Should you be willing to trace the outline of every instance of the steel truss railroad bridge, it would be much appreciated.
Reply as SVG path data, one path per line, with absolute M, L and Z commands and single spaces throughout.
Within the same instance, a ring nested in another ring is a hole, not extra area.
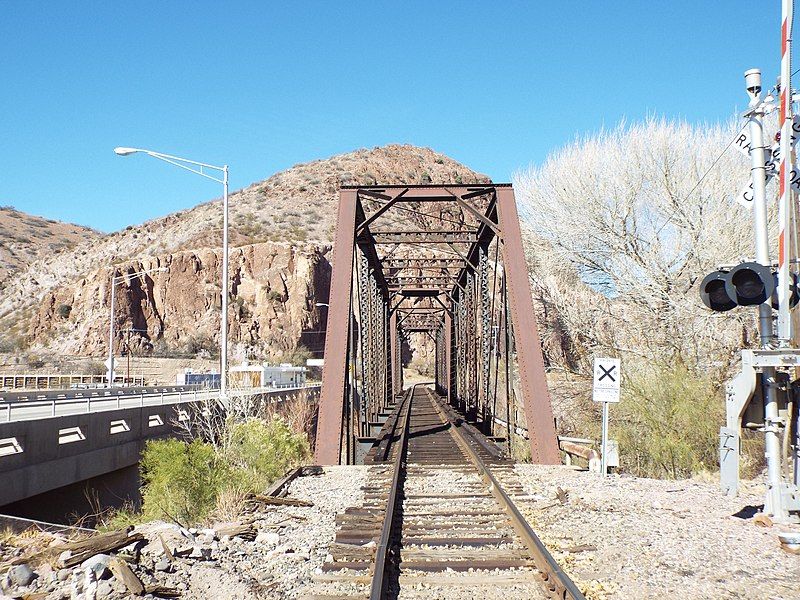
M 429 351 L 435 358 L 435 383 L 437 391 L 483 433 L 504 438 L 509 445 L 517 428 L 527 428 L 532 461 L 551 464 L 560 462 L 552 412 L 513 189 L 510 184 L 479 184 L 471 185 L 407 185 L 342 187 L 335 234 L 323 377 L 316 441 L 316 459 L 319 464 L 355 463 L 374 432 L 403 391 L 403 365 L 413 346 L 415 352 Z

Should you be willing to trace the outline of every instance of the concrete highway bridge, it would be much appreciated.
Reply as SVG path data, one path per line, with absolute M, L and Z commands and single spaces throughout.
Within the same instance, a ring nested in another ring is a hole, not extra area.
M 0 512 L 21 501 L 128 469 L 136 470 L 145 440 L 178 435 L 195 407 L 200 409 L 215 405 L 219 399 L 219 391 L 189 386 L 150 387 L 22 392 L 0 394 L 0 477 L 3 481 L 0 491 Z M 268 402 L 281 402 L 302 393 L 313 398 L 319 394 L 319 385 L 300 388 L 258 388 L 229 391 L 229 395 L 261 396 Z

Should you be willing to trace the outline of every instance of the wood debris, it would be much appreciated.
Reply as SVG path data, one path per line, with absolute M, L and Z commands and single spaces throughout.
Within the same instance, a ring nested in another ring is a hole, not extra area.
M 310 507 L 314 506 L 313 502 L 306 500 L 290 498 L 270 496 L 255 494 L 249 494 L 248 500 L 265 505 L 287 506 Z
M 123 560 L 115 557 L 109 561 L 109 568 L 116 579 L 122 583 L 130 593 L 137 595 L 143 595 L 145 587 L 138 577 Z

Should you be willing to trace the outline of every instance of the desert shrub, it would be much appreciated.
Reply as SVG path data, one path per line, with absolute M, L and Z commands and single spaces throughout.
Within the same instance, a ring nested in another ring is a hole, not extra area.
M 106 374 L 107 370 L 105 366 L 102 362 L 98 361 L 93 361 L 87 365 L 86 370 L 88 374 L 95 375 L 101 375 Z
M 207 353 L 212 357 L 219 355 L 219 346 L 211 334 L 197 334 L 191 335 L 184 341 L 183 348 L 184 354 L 191 356 L 203 353 Z
M 136 525 L 142 521 L 142 514 L 138 511 L 131 504 L 127 503 L 119 508 L 113 508 L 99 513 L 96 525 L 97 529 L 101 531 L 115 531 L 126 528 L 131 525 Z
M 224 460 L 233 474 L 234 487 L 238 489 L 247 489 L 254 492 L 260 492 L 289 469 L 301 463 L 309 454 L 308 442 L 304 437 L 294 433 L 282 418 L 277 417 L 267 422 L 260 419 L 251 419 L 231 426 L 229 439 L 224 454 Z
M 432 376 L 434 373 L 434 366 L 432 358 L 428 357 L 429 358 L 417 357 L 415 356 L 409 364 L 409 368 L 417 371 L 421 376 Z
M 65 304 L 60 304 L 57 309 L 57 313 L 60 318 L 65 319 L 69 318 L 71 312 L 72 306 Z
M 289 239 L 300 241 L 305 241 L 308 237 L 308 232 L 306 228 L 301 226 L 294 225 L 290 227 L 289 235 Z
M 44 360 L 37 355 L 33 354 L 27 354 L 26 359 L 27 365 L 32 368 L 36 369 L 44 367 L 45 363 Z
M 10 331 L 7 331 L 0 334 L 0 352 L 7 353 L 15 353 L 24 350 L 28 344 L 25 337 Z
M 280 363 L 288 363 L 294 365 L 305 365 L 308 358 L 312 358 L 312 353 L 308 348 L 301 344 L 296 347 L 296 348 L 284 351 L 283 353 L 274 357 L 275 362 Z
M 142 479 L 143 518 L 148 519 L 168 519 L 185 525 L 197 522 L 207 516 L 214 507 L 218 493 L 227 479 L 225 466 L 216 455 L 212 446 L 196 439 L 188 443 L 180 440 L 148 440 L 140 464 Z
M 219 427 L 213 444 L 197 437 L 190 442 L 176 439 L 148 441 L 141 462 L 143 507 L 140 516 L 127 511 L 113 517 L 115 523 L 134 522 L 138 520 L 164 519 L 174 521 L 186 526 L 203 521 L 212 513 L 229 515 L 235 512 L 249 492 L 262 492 L 288 469 L 300 464 L 310 457 L 309 443 L 305 435 L 294 432 L 284 419 L 274 416 L 268 421 L 256 418 L 249 418 L 238 422 L 223 415 L 211 427 Z
M 623 386 L 622 401 L 612 409 L 612 436 L 619 440 L 621 465 L 627 470 L 641 476 L 675 478 L 688 477 L 697 472 L 716 469 L 718 461 L 717 453 L 719 424 L 723 421 L 723 408 L 718 391 L 709 379 L 691 372 L 683 365 L 670 368 L 649 368 L 633 371 Z

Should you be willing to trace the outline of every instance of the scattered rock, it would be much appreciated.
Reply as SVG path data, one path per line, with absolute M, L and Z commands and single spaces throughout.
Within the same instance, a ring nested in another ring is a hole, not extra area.
M 114 591 L 112 586 L 110 582 L 104 580 L 98 582 L 96 592 L 96 598 L 99 600 L 106 598 L 112 595 Z
M 16 586 L 20 587 L 29 585 L 36 577 L 36 575 L 32 569 L 26 564 L 22 564 L 11 567 L 8 574 L 10 583 Z
M 762 513 L 758 513 L 753 519 L 753 523 L 757 526 L 768 528 L 773 527 L 773 521 L 766 515 Z
M 163 558 L 155 563 L 154 568 L 156 571 L 163 572 L 168 572 L 170 568 L 171 563 L 168 558 Z
M 262 532 L 257 535 L 254 542 L 261 544 L 277 545 L 280 541 L 280 537 L 278 533 L 272 532 Z
M 191 551 L 189 555 L 190 559 L 191 558 L 202 560 L 211 560 L 212 549 L 200 546 L 194 546 Z
M 110 576 L 109 563 L 111 557 L 106 554 L 97 554 L 87 559 L 81 563 L 81 568 L 85 570 L 87 569 L 92 571 L 96 579 L 100 580 Z

